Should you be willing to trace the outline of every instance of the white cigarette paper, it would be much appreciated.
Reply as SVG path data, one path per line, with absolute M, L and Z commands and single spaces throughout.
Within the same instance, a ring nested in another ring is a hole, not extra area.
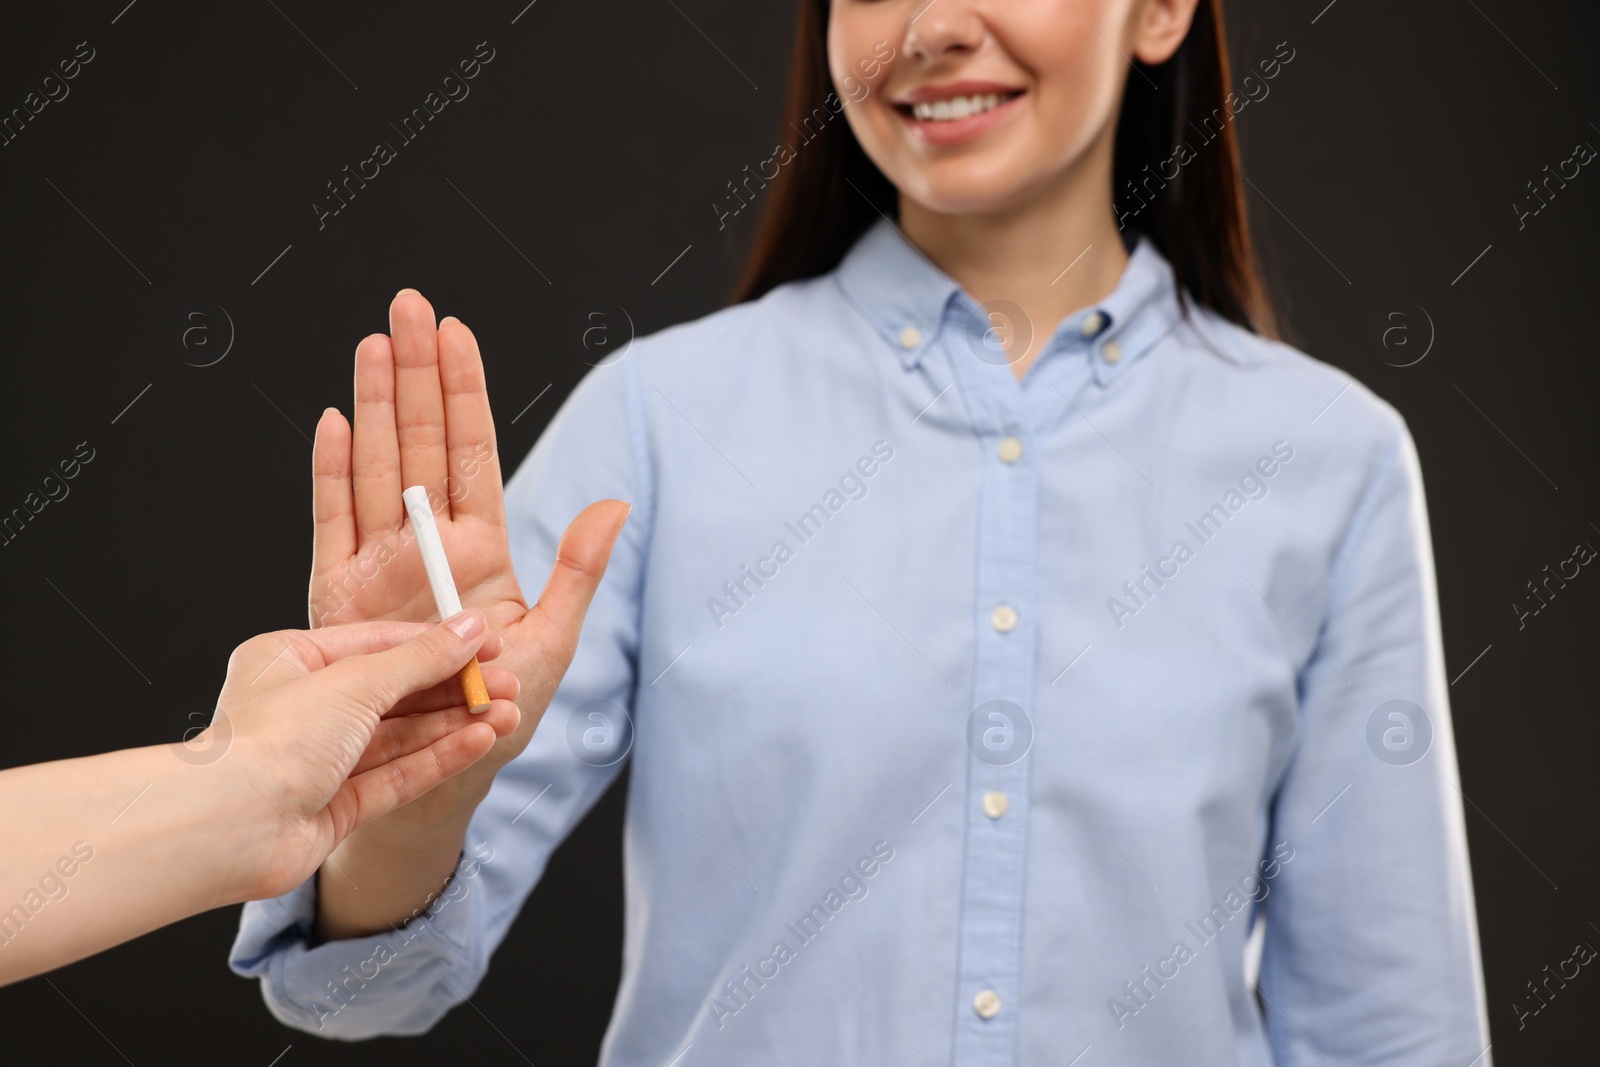
M 437 527 L 426 489 L 420 485 L 404 489 L 403 499 L 414 529 L 427 576 L 441 620 L 450 618 L 462 609 L 459 597 Z
M 403 499 L 412 523 L 427 576 L 441 620 L 450 618 L 461 611 L 462 607 L 443 547 L 426 489 L 420 485 L 403 490 Z M 491 702 L 475 655 L 459 673 L 468 706 L 473 713 L 481 713 L 489 709 Z

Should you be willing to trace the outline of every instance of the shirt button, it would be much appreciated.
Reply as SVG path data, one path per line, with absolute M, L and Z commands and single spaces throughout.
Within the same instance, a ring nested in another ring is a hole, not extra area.
M 914 349 L 920 342 L 922 336 L 920 330 L 913 326 L 906 326 L 900 332 L 898 340 L 902 348 L 907 350 Z
M 1091 337 L 1100 331 L 1104 321 L 1103 316 L 1098 312 L 1093 312 L 1084 319 L 1081 325 L 1081 332 L 1086 337 Z
M 1119 345 L 1113 341 L 1108 341 L 1102 348 L 1102 354 L 1106 361 L 1111 364 L 1116 364 L 1120 359 L 1122 354 Z
M 1000 441 L 997 451 L 998 458 L 1008 464 L 1014 463 L 1022 456 L 1023 446 L 1019 438 L 1012 436 L 1007 436 Z
M 993 610 L 990 618 L 991 624 L 995 630 L 1001 633 L 1009 633 L 1015 628 L 1018 622 L 1018 614 L 1014 608 L 1008 605 L 1001 605 Z
M 1001 1000 L 996 992 L 986 989 L 981 991 L 974 997 L 973 1006 L 976 1013 L 983 1019 L 992 1019 L 1001 1011 Z
M 997 819 L 1005 814 L 1008 809 L 1008 797 L 1001 791 L 989 791 L 982 796 L 981 806 L 985 815 L 992 819 Z

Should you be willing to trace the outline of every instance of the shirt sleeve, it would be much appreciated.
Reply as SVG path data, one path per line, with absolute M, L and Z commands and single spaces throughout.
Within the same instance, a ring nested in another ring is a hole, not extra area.
M 1486 1013 L 1458 774 L 1448 701 L 1429 527 L 1416 448 L 1404 422 L 1394 413 L 1395 439 L 1379 462 L 1330 566 L 1326 615 L 1300 679 L 1302 736 L 1273 806 L 1273 842 L 1289 857 L 1271 884 L 1258 989 L 1278 1067 L 1338 1064 L 1489 1067 Z
M 615 779 L 628 750 L 637 659 L 640 587 L 650 524 L 651 484 L 634 355 L 591 371 L 569 397 L 505 490 L 513 563 L 526 597 L 536 598 L 553 564 L 558 540 L 568 524 L 586 505 L 609 496 L 635 504 L 586 617 L 574 658 L 525 752 L 502 769 L 470 824 L 461 862 L 441 895 L 399 929 L 383 935 L 313 945 L 310 937 L 316 902 L 315 876 L 283 897 L 246 904 L 229 965 L 241 976 L 260 978 L 267 1007 L 281 1023 L 325 1037 L 345 1039 L 425 1033 L 451 1008 L 472 994 L 486 972 L 492 954 L 545 869 L 549 856 Z M 501 657 L 508 662 L 520 653 L 509 647 Z

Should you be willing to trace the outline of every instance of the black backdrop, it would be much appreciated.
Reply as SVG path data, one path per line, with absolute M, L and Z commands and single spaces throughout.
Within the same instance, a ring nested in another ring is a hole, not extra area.
M 387 299 L 408 284 L 475 328 L 486 356 L 505 460 L 514 468 L 584 370 L 586 325 L 646 333 L 719 306 L 754 227 L 753 210 L 717 227 L 724 184 L 770 154 L 789 52 L 792 5 L 696 0 L 329 5 L 285 0 L 206 5 L 100 0 L 82 4 L 8 3 L 0 36 L 0 109 L 9 114 L 75 53 L 93 58 L 0 148 L 6 407 L 0 513 L 22 504 L 83 441 L 94 453 L 70 486 L 0 549 L 0 592 L 11 615 L 5 766 L 177 738 L 195 706 L 209 707 L 232 645 L 259 630 L 303 623 L 309 541 L 307 437 L 324 405 L 348 407 L 351 353 L 361 335 L 386 328 Z M 1600 169 L 1584 166 L 1539 209 L 1526 185 L 1600 140 L 1595 17 L 1586 6 L 1438 0 L 1399 5 L 1362 0 L 1252 0 L 1229 7 L 1236 64 L 1252 65 L 1286 40 L 1296 57 L 1241 116 L 1252 213 L 1295 340 L 1399 406 L 1419 442 L 1431 508 L 1448 661 L 1497 1062 L 1512 1066 L 1588 1059 L 1600 983 L 1589 967 L 1519 1029 L 1527 982 L 1600 935 L 1594 838 L 1595 694 L 1589 682 L 1600 581 L 1587 567 L 1521 628 L 1513 604 L 1583 541 L 1600 546 L 1595 477 L 1595 302 Z M 621 783 L 557 855 L 477 995 L 424 1038 L 339 1046 L 281 1028 L 223 963 L 237 909 L 205 915 L 0 995 L 2 1055 L 39 1048 L 61 1063 L 227 1062 L 284 1066 L 360 1062 L 592 1063 L 613 1001 L 620 959 Z M 412 143 L 391 129 L 483 41 L 494 57 Z M 368 157 L 379 140 L 399 152 L 336 216 L 317 217 L 329 183 Z M 188 343 L 173 341 L 174 319 L 198 310 Z

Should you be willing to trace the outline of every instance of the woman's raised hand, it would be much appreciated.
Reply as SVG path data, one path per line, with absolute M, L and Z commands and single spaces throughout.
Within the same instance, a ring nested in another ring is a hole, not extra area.
M 505 643 L 500 663 L 521 678 L 523 723 L 468 775 L 481 785 L 524 747 L 573 655 L 581 623 L 630 506 L 610 499 L 591 505 L 574 519 L 561 540 L 553 571 L 538 601 L 530 609 L 511 564 L 499 457 L 481 357 L 473 333 L 453 316 L 436 325 L 433 307 L 414 289 L 399 292 L 389 307 L 392 336 L 371 335 L 356 348 L 354 430 L 335 409 L 327 410 L 318 424 L 313 458 L 315 543 L 309 607 L 313 626 L 380 619 L 424 621 L 434 617 L 435 607 L 414 537 L 405 517 L 402 489 L 415 485 L 426 487 L 463 604 L 480 609 Z

